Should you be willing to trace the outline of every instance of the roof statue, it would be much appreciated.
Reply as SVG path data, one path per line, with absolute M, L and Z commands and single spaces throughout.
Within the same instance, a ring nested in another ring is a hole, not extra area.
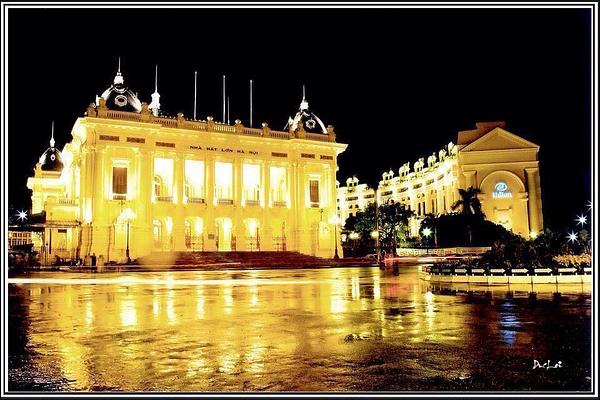
M 300 104 L 299 109 L 294 118 L 290 117 L 284 129 L 285 130 L 291 129 L 291 131 L 296 132 L 299 128 L 300 124 L 306 132 L 328 134 L 327 130 L 323 122 L 315 114 L 310 111 L 308 102 L 306 99 L 304 85 L 303 87 L 303 96 Z

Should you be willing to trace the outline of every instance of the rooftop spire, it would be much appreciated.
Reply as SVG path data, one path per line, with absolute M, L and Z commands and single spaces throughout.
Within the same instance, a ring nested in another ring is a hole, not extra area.
M 303 85 L 303 95 L 302 100 L 300 106 L 300 110 L 302 110 L 303 111 L 308 109 L 309 108 L 308 103 L 306 100 L 305 91 L 305 85 Z
M 158 67 L 157 63 L 155 66 L 155 93 L 158 93 L 157 86 Z
M 158 66 L 156 63 L 155 68 L 155 90 L 153 94 L 151 96 L 151 102 L 148 107 L 152 112 L 154 116 L 158 116 L 158 113 L 160 109 L 160 95 L 158 92 L 158 84 L 157 86 L 158 78 Z
M 196 120 L 197 99 L 197 71 L 194 71 L 194 102 L 193 115 L 193 119 Z
M 52 122 L 51 134 L 50 145 L 51 148 L 54 148 L 55 144 L 54 133 L 54 119 Z
M 120 68 L 121 64 L 120 61 L 120 57 L 118 57 L 118 70 L 116 75 L 114 79 L 114 85 L 120 84 L 121 86 L 124 82 L 124 80 L 122 76 Z

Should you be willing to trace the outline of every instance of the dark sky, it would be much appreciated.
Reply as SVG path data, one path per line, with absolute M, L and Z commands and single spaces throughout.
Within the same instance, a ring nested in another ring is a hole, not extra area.
M 192 116 L 194 69 L 199 73 L 198 117 L 221 116 L 221 75 L 227 74 L 232 116 L 248 123 L 248 79 L 254 79 L 254 125 L 263 121 L 280 130 L 299 105 L 303 83 L 312 109 L 326 124 L 334 124 L 340 142 L 349 143 L 348 150 L 339 157 L 338 181 L 354 174 L 375 187 L 383 172 L 436 151 L 451 140 L 455 143 L 457 131 L 471 129 L 476 121 L 505 119 L 508 130 L 541 145 L 540 160 L 545 225 L 560 228 L 572 226 L 575 214 L 584 211 L 591 192 L 590 73 L 590 14 L 588 10 L 564 9 L 276 9 L 180 10 L 37 9 L 9 10 L 9 203 L 19 208 L 30 208 L 30 195 L 25 183 L 41 153 L 48 147 L 51 120 L 55 120 L 57 148 L 70 139 L 70 128 L 91 101 L 112 83 L 119 55 L 126 85 L 139 93 L 141 100 L 149 102 L 154 80 L 154 65 L 159 64 L 159 89 L 163 111 L 173 115 L 180 111 Z

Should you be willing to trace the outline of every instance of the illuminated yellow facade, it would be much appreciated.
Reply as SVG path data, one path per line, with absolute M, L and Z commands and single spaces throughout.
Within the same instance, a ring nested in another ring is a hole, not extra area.
M 326 127 L 309 109 L 304 98 L 295 118 L 290 118 L 287 131 L 272 131 L 265 122 L 261 128 L 245 127 L 237 119 L 234 125 L 216 122 L 210 116 L 204 121 L 185 119 L 181 113 L 175 118 L 160 116 L 157 90 L 153 95 L 150 105 L 140 102 L 123 84 L 123 79 L 119 71 L 113 86 L 88 107 L 85 117 L 78 118 L 72 129 L 72 139 L 61 152 L 56 150 L 53 143 L 37 165 L 34 176 L 27 181 L 32 193 L 32 213 L 46 212 L 45 250 L 51 255 L 68 258 L 77 258 L 93 254 L 114 261 L 125 261 L 128 255 L 133 259 L 158 251 L 295 251 L 322 257 L 332 257 L 334 253 L 334 233 L 337 157 L 347 146 L 336 142 L 333 126 Z M 57 168 L 47 157 L 59 157 L 62 165 Z
M 399 202 L 414 211 L 416 215 L 410 222 L 410 230 L 413 237 L 418 234 L 420 223 L 426 214 L 439 214 L 451 212 L 451 207 L 459 198 L 458 189 L 473 187 L 482 190 L 478 197 L 482 205 L 482 210 L 488 220 L 502 225 L 509 230 L 525 237 L 536 236 L 543 228 L 543 222 L 538 154 L 540 147 L 506 130 L 504 122 L 476 123 L 476 129 L 458 132 L 458 144 L 450 142 L 444 149 L 416 161 L 411 167 L 409 162 L 400 167 L 398 176 L 394 176 L 394 171 L 384 172 L 376 191 L 359 182 L 356 177 L 349 178 L 345 187 L 338 187 L 338 215 L 343 220 L 377 201 L 382 204 L 391 200 Z

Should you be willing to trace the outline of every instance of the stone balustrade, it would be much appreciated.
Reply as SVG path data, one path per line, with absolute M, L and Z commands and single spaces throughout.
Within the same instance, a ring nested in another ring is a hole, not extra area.
M 165 127 L 210 132 L 214 132 L 257 137 L 266 137 L 285 140 L 294 139 L 298 138 L 312 141 L 331 142 L 335 142 L 336 137 L 333 126 L 329 125 L 327 129 L 327 134 L 298 132 L 297 136 L 293 132 L 272 130 L 266 123 L 262 123 L 262 128 L 256 128 L 246 127 L 242 125 L 240 120 L 236 120 L 234 125 L 230 125 L 216 122 L 209 116 L 206 121 L 191 120 L 185 119 L 181 112 L 175 118 L 163 116 L 155 116 L 149 111 L 147 103 L 142 103 L 142 110 L 140 113 L 111 110 L 107 108 L 104 99 L 100 98 L 97 108 L 94 104 L 90 104 L 87 109 L 86 115 L 90 117 L 121 120 L 130 121 L 159 124 Z

